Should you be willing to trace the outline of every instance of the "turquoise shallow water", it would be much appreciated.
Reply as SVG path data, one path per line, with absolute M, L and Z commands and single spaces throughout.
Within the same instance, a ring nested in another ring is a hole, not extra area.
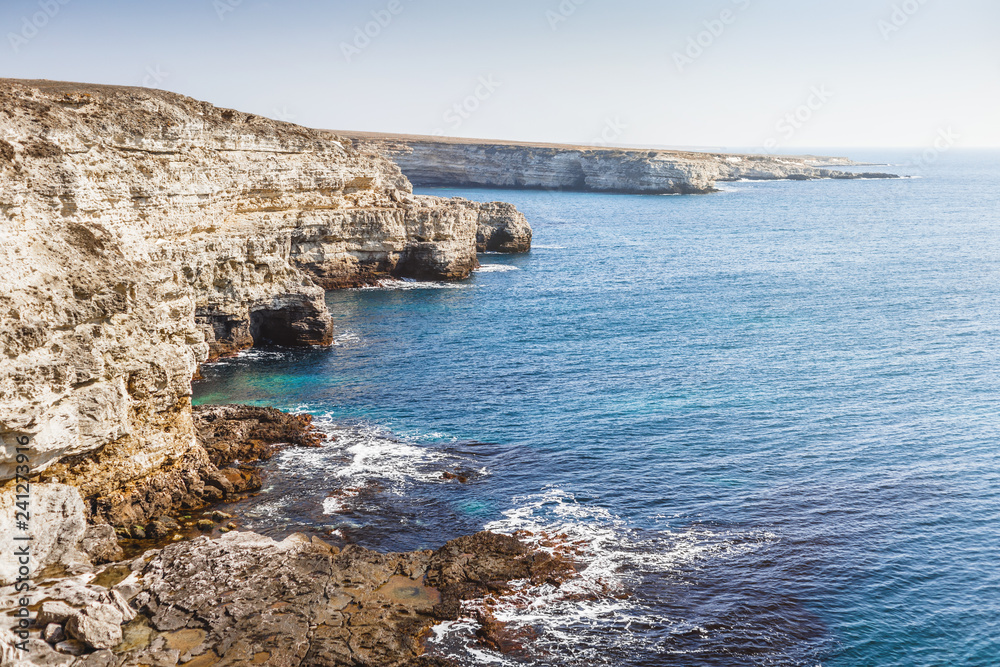
M 255 402 L 314 412 L 337 440 L 322 450 L 287 451 L 269 465 L 269 489 L 241 508 L 252 528 L 277 535 L 301 529 L 386 550 L 428 547 L 484 526 L 567 534 L 589 567 L 570 591 L 537 590 L 503 608 L 502 617 L 540 633 L 526 656 L 499 658 L 478 650 L 462 622 L 439 629 L 430 647 L 466 661 L 572 665 L 1000 665 L 1000 429 L 997 358 L 1000 347 L 1000 154 L 952 152 L 929 164 L 893 168 L 920 177 L 897 181 L 735 183 L 711 196 L 653 197 L 534 192 L 424 190 L 431 194 L 513 202 L 530 218 L 536 246 L 527 256 L 482 255 L 483 270 L 459 285 L 393 283 L 384 288 L 330 293 L 339 343 L 331 350 L 264 350 L 208 367 L 196 390 L 197 402 Z M 883 152 L 859 157 L 900 164 L 918 156 Z M 441 478 L 443 469 L 469 476 L 466 484 Z

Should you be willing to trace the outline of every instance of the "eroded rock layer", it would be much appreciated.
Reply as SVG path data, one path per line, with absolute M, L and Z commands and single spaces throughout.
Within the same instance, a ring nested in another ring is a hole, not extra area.
M 852 164 L 848 159 L 761 155 L 729 154 L 527 143 L 354 132 L 344 132 L 357 146 L 382 151 L 394 160 L 414 185 L 427 186 L 511 188 L 638 194 L 692 194 L 713 192 L 717 182 L 740 180 L 894 178 L 891 174 L 849 172 L 827 168 L 832 165 Z
M 489 246 L 493 237 L 506 249 L 526 250 L 531 236 L 522 215 L 509 206 L 413 196 L 409 182 L 390 160 L 326 133 L 226 109 L 163 91 L 40 81 L 0 80 L 0 337 L 5 355 L 0 359 L 0 480 L 13 477 L 15 438 L 29 439 L 31 473 L 43 472 L 59 461 L 87 455 L 94 462 L 84 495 L 127 487 L 189 455 L 196 440 L 190 407 L 191 379 L 202 361 L 262 342 L 289 345 L 326 345 L 332 341 L 332 323 L 324 301 L 324 289 L 361 284 L 389 275 L 439 279 L 464 279 L 476 265 L 476 246 Z
M 76 487 L 84 500 L 89 522 L 113 525 L 121 535 L 130 535 L 137 526 L 152 537 L 157 531 L 149 523 L 158 516 L 181 510 L 188 511 L 221 501 L 226 502 L 261 487 L 261 473 L 255 462 L 269 459 L 283 446 L 318 447 L 326 440 L 326 436 L 311 426 L 311 415 L 289 414 L 273 408 L 242 405 L 196 406 L 193 411 L 196 441 L 182 456 L 174 457 L 166 464 L 138 479 L 116 484 L 107 479 L 107 463 L 102 452 L 64 459 L 53 466 L 46 473 L 51 480 Z

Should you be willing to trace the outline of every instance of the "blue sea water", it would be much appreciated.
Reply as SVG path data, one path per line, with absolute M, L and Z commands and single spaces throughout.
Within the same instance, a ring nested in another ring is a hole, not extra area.
M 428 194 L 514 202 L 534 228 L 534 250 L 526 255 L 481 255 L 482 270 L 455 285 L 397 282 L 327 295 L 339 338 L 330 350 L 258 350 L 204 369 L 196 402 L 250 402 L 312 412 L 336 439 L 321 450 L 287 450 L 268 465 L 268 488 L 239 508 L 250 527 L 276 536 L 301 529 L 383 550 L 437 547 L 447 539 L 485 527 L 571 542 L 586 570 L 563 590 L 545 586 L 502 601 L 497 616 L 539 632 L 523 656 L 498 656 L 476 645 L 467 622 L 438 627 L 429 650 L 473 664 L 616 665 L 998 665 L 1000 651 L 1000 154 L 952 151 L 927 164 L 905 151 L 854 155 L 917 177 L 892 181 L 736 182 L 709 196 L 636 196 L 485 190 L 422 190 Z M 443 479 L 442 471 L 459 472 L 468 480 Z

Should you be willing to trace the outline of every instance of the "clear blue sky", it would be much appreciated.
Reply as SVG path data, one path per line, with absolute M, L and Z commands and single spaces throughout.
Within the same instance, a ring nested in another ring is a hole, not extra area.
M 1000 2 L 993 0 L 322 0 L 3 0 L 0 10 L 0 76 L 157 86 L 226 106 L 316 127 L 580 143 L 603 139 L 616 144 L 758 148 L 769 142 L 776 147 L 930 146 L 939 133 L 950 130 L 961 146 L 1000 146 Z

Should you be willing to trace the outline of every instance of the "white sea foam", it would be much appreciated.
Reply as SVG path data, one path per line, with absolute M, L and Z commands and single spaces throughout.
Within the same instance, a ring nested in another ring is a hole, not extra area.
M 415 445 L 389 437 L 379 429 L 358 429 L 351 432 L 350 441 L 345 450 L 353 458 L 348 465 L 336 471 L 336 476 L 341 479 L 355 483 L 376 480 L 400 483 L 415 481 L 423 482 L 437 480 L 440 476 L 438 470 L 426 471 L 427 465 L 438 463 L 448 458 L 446 454 L 434 449 Z
M 476 273 L 483 273 L 506 272 L 515 271 L 519 270 L 518 267 L 502 264 L 484 264 L 474 271 Z
M 329 514 L 343 512 L 366 488 L 378 488 L 381 492 L 402 495 L 414 484 L 442 482 L 441 469 L 461 462 L 460 458 L 432 447 L 423 446 L 408 439 L 401 439 L 386 429 L 370 425 L 343 426 L 326 417 L 320 416 L 314 420 L 316 426 L 335 438 L 321 449 L 290 449 L 283 452 L 278 466 L 298 470 L 308 470 L 324 477 L 324 481 L 336 494 L 323 499 L 323 512 Z
M 555 245 L 550 245 L 534 244 L 531 246 L 531 250 L 558 250 L 565 249 L 565 246 Z
M 323 446 L 316 448 L 291 447 L 282 450 L 268 465 L 281 473 L 272 479 L 308 478 L 309 489 L 328 489 L 331 495 L 315 501 L 322 504 L 323 514 L 338 514 L 350 508 L 367 489 L 394 495 L 404 495 L 417 483 L 447 483 L 440 473 L 443 469 L 461 466 L 468 469 L 470 461 L 461 456 L 422 444 L 419 437 L 401 437 L 385 428 L 369 424 L 346 424 L 323 412 L 315 405 L 300 403 L 293 408 L 292 412 L 313 414 L 313 426 L 331 437 Z M 280 517 L 287 503 L 287 498 L 281 497 L 255 505 L 254 512 L 263 516 Z M 444 433 L 431 433 L 427 438 L 437 441 L 446 437 Z
M 286 350 L 274 349 L 251 348 L 238 351 L 234 356 L 217 358 L 209 363 L 213 365 L 226 365 L 247 360 L 251 361 L 264 360 L 278 360 L 283 358 L 288 354 Z
M 543 634 L 531 643 L 532 649 L 565 656 L 567 663 L 615 664 L 610 651 L 621 651 L 646 640 L 642 634 L 627 631 L 630 625 L 638 624 L 672 633 L 686 633 L 699 630 L 682 619 L 670 619 L 652 611 L 627 593 L 645 576 L 669 574 L 683 568 L 698 568 L 708 561 L 727 558 L 756 549 L 777 539 L 772 533 L 722 533 L 697 526 L 678 532 L 663 532 L 652 535 L 642 535 L 604 507 L 577 502 L 572 494 L 553 487 L 543 493 L 514 499 L 515 506 L 504 513 L 504 517 L 485 526 L 490 531 L 517 535 L 539 549 L 564 554 L 570 552 L 582 567 L 578 575 L 558 587 L 515 582 L 510 593 L 489 608 L 497 619 L 514 627 L 543 629 Z M 465 616 L 457 622 L 438 626 L 429 641 L 438 651 L 466 661 L 474 660 L 473 651 L 481 652 L 474 639 L 476 602 L 464 605 Z M 456 650 L 469 651 L 457 656 Z
M 454 639 L 473 635 L 478 627 L 478 623 L 468 618 L 464 618 L 456 621 L 447 621 L 439 623 L 432 627 L 432 635 L 428 639 L 428 643 L 436 646 L 435 654 L 467 664 L 484 664 L 497 665 L 501 667 L 517 667 L 523 664 L 512 660 L 500 654 L 485 650 L 475 645 L 461 642 L 454 648 L 446 648 Z
M 380 280 L 374 285 L 358 287 L 352 289 L 369 291 L 374 290 L 404 290 L 427 289 L 462 289 L 471 287 L 473 285 L 466 283 L 462 283 L 438 281 L 419 281 L 411 279 L 400 279 L 388 278 Z
M 249 348 L 238 352 L 237 357 L 241 359 L 251 359 L 255 360 L 272 359 L 279 359 L 286 356 L 287 352 L 280 350 L 271 350 L 256 348 Z
M 359 342 L 361 338 L 358 333 L 348 330 L 342 332 L 335 337 L 333 343 L 334 346 L 347 346 Z

